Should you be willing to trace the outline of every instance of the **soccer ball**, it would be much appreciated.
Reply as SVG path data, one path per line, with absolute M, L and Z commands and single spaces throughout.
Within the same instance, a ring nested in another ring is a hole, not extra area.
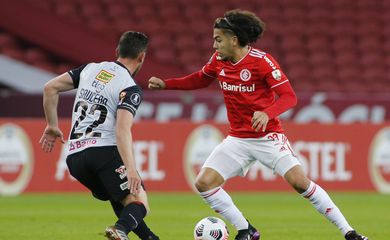
M 194 239 L 197 240 L 227 240 L 229 236 L 229 234 L 228 230 L 224 221 L 216 217 L 206 217 L 199 221 L 196 225 L 194 231 Z

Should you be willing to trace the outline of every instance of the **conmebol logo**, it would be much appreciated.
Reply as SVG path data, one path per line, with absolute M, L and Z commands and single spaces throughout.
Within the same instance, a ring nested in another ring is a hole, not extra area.
M 13 124 L 6 124 L 1 126 L 0 127 L 0 195 L 16 195 L 22 192 L 27 186 L 31 178 L 33 169 L 33 152 L 30 140 L 24 130 L 18 126 Z

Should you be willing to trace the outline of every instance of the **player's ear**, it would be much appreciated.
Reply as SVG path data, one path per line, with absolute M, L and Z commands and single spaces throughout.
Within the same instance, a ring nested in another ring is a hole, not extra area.
M 146 52 L 141 52 L 138 56 L 137 60 L 141 63 L 143 62 L 146 56 Z
M 115 51 L 117 59 L 119 56 L 119 48 L 117 47 Z
M 235 34 L 233 37 L 232 35 L 232 40 L 231 38 L 233 45 L 234 46 L 238 46 L 239 45 L 238 38 Z

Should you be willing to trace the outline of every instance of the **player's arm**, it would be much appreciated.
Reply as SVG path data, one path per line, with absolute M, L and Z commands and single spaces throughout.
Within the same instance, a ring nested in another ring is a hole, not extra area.
M 141 180 L 137 172 L 136 167 L 135 161 L 133 153 L 133 145 L 131 129 L 133 124 L 134 117 L 139 106 L 142 100 L 142 91 L 140 87 L 136 85 L 122 90 L 119 96 L 119 100 L 120 99 L 117 107 L 116 132 L 116 138 L 118 150 L 125 166 L 127 170 L 128 186 L 131 194 L 136 195 L 138 194 L 141 187 Z
M 289 109 L 293 107 L 297 104 L 297 98 L 295 93 L 289 81 L 286 81 L 286 82 L 273 88 L 274 92 L 278 95 L 278 99 L 270 106 L 266 109 L 263 111 L 266 112 L 270 119 L 275 118 Z
M 117 147 L 123 162 L 126 168 L 129 187 L 130 193 L 135 195 L 139 193 L 140 188 L 141 180 L 137 173 L 133 151 L 133 144 L 132 137 L 131 128 L 133 124 L 133 114 L 125 109 L 118 109 L 117 112 L 116 135 Z
M 257 131 L 261 130 L 264 132 L 268 123 L 269 119 L 273 119 L 283 113 L 297 104 L 297 98 L 295 93 L 288 80 L 285 81 L 285 82 L 272 88 L 276 93 L 278 95 L 278 99 L 269 107 L 262 111 L 256 111 L 253 116 L 252 121 L 252 127 Z
M 280 68 L 278 63 L 276 61 L 271 55 L 267 54 L 268 61 L 264 61 L 264 57 L 260 62 L 260 69 L 262 69 L 265 79 L 269 87 L 278 95 L 278 99 L 265 109 L 261 111 L 255 111 L 253 115 L 252 122 L 252 128 L 259 132 L 260 128 L 264 133 L 269 120 L 275 118 L 297 104 L 297 98 L 294 91 L 291 86 L 289 81 L 287 77 Z M 270 61 L 272 64 L 271 66 Z
M 43 94 L 43 106 L 47 125 L 41 138 L 40 141 L 42 148 L 45 152 L 49 152 L 53 149 L 56 139 L 59 137 L 62 143 L 65 143 L 62 132 L 58 127 L 58 121 L 57 110 L 59 95 L 60 92 L 64 92 L 75 88 L 71 76 L 67 73 L 65 73 L 56 77 L 45 84 Z
M 150 89 L 154 89 L 181 90 L 192 90 L 197 89 L 204 88 L 210 85 L 214 79 L 214 78 L 205 74 L 201 71 L 198 71 L 184 77 L 180 78 L 174 78 L 163 80 L 156 77 L 150 77 L 148 86 Z

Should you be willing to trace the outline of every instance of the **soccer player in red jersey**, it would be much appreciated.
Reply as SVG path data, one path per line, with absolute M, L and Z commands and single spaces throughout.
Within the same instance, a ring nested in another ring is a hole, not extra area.
M 296 104 L 297 99 L 288 79 L 281 69 L 279 65 L 271 55 L 261 50 L 253 48 L 249 44 L 260 38 L 265 29 L 265 25 L 253 12 L 238 10 L 233 10 L 225 13 L 223 17 L 216 19 L 213 32 L 215 52 L 207 64 L 199 71 L 184 77 L 163 80 L 153 77 L 149 79 L 149 89 L 172 89 L 189 90 L 207 87 L 213 81 L 217 79 L 224 95 L 230 127 L 229 135 L 222 143 L 217 146 L 205 162 L 196 180 L 195 185 L 201 196 L 215 211 L 219 213 L 239 230 L 235 240 L 260 240 L 260 234 L 246 219 L 233 202 L 231 198 L 221 187 L 225 181 L 233 177 L 245 175 L 251 164 L 255 161 L 260 162 L 281 176 L 299 193 L 310 201 L 316 209 L 339 228 L 347 240 L 367 240 L 368 238 L 358 234 L 348 223 L 338 208 L 323 189 L 308 178 L 305 174 L 284 133 L 278 116 Z

